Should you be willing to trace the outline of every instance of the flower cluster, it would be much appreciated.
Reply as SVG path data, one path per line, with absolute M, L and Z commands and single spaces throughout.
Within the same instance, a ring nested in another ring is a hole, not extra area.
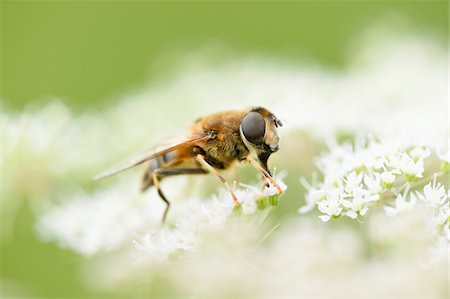
M 445 191 L 445 187 L 439 183 L 436 182 L 437 175 L 435 173 L 433 181 L 429 183 L 424 187 L 422 192 L 417 192 L 417 196 L 428 206 L 432 208 L 434 217 L 433 218 L 433 224 L 436 229 L 438 237 L 442 237 L 450 241 L 450 237 L 449 220 L 450 216 L 449 211 L 449 207 L 450 191 L 447 185 L 447 192 Z M 412 193 L 411 195 L 412 199 L 414 196 Z
M 343 215 L 355 219 L 365 216 L 372 205 L 379 204 L 383 205 L 387 215 L 392 216 L 413 209 L 419 198 L 422 203 L 432 207 L 439 225 L 444 226 L 448 221 L 448 196 L 443 185 L 437 182 L 437 176 L 442 174 L 446 171 L 446 167 L 442 167 L 441 171 L 432 168 L 432 161 L 428 162 L 433 150 L 429 146 L 404 142 L 400 138 L 394 139 L 360 137 L 354 143 L 332 144 L 330 151 L 319 158 L 317 165 L 323 176 L 323 182 L 315 182 L 311 185 L 304 179 L 300 180 L 308 190 L 306 197 L 306 205 L 299 209 L 300 213 L 308 212 L 316 206 L 321 213 L 320 218 L 325 222 Z M 424 177 L 425 170 L 435 173 L 429 177 Z M 449 158 L 435 155 L 444 162 Z M 427 170 L 425 162 L 431 165 Z M 424 186 L 423 190 L 419 192 L 420 186 Z
M 234 214 L 254 214 L 261 210 L 265 209 L 269 206 L 274 206 L 278 204 L 279 194 L 274 193 L 274 186 L 256 186 L 244 185 L 244 188 L 234 188 L 237 197 L 241 204 L 238 209 L 234 204 L 230 198 L 229 194 L 225 189 L 211 200 L 191 199 L 179 206 L 171 220 L 171 227 L 165 226 L 151 229 L 151 231 L 133 240 L 135 251 L 135 261 L 141 264 L 146 261 L 155 262 L 164 261 L 173 253 L 181 251 L 191 251 L 196 248 L 198 241 L 199 235 L 202 231 L 206 231 L 222 229 L 230 216 Z M 279 176 L 275 179 L 284 192 L 287 188 Z
M 214 230 L 221 229 L 232 214 L 254 214 L 259 210 L 278 203 L 279 195 L 274 193 L 274 186 L 250 186 L 246 185 L 242 188 L 234 188 L 241 205 L 237 210 L 228 192 L 224 190 L 210 200 L 193 198 L 180 202 L 175 202 L 172 206 L 167 225 L 160 225 L 162 213 L 165 207 L 154 190 L 141 196 L 132 196 L 133 192 L 123 184 L 104 192 L 100 192 L 92 196 L 88 200 L 88 196 L 79 196 L 58 207 L 54 207 L 42 215 L 37 225 L 37 230 L 45 240 L 55 240 L 63 247 L 69 248 L 83 255 L 91 256 L 101 251 L 112 251 L 133 242 L 137 260 L 163 261 L 171 254 L 178 251 L 190 251 L 195 248 L 198 233 L 203 230 Z M 287 190 L 279 174 L 275 179 L 282 189 Z

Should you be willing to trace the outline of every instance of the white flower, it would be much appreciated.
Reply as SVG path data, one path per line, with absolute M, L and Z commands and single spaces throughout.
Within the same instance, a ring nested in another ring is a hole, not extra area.
M 249 188 L 245 190 L 235 190 L 235 193 L 238 199 L 238 200 L 241 204 L 242 210 L 244 214 L 252 214 L 256 212 L 257 208 L 256 200 L 258 192 L 252 188 Z M 252 191 L 256 191 L 257 192 L 252 192 Z
M 306 204 L 297 211 L 300 213 L 306 213 L 312 210 L 318 202 L 324 199 L 326 195 L 326 191 L 321 189 L 311 188 L 306 195 Z
M 346 183 L 344 189 L 347 193 L 350 193 L 357 188 L 359 188 L 359 186 L 361 183 L 363 177 L 363 173 L 362 172 L 358 174 L 354 171 L 350 173 L 349 173 L 346 178 L 345 181 Z
M 409 153 L 411 157 L 415 160 L 422 160 L 429 156 L 431 152 L 429 148 L 425 147 L 414 147 Z
M 183 227 L 177 226 L 176 228 L 172 229 L 165 227 L 146 234 L 142 237 L 138 237 L 138 240 L 132 240 L 136 250 L 135 257 L 135 263 L 141 263 L 149 260 L 153 262 L 161 262 L 167 259 L 169 255 L 179 250 L 188 252 L 193 250 L 195 242 L 195 234 L 191 227 Z
M 423 190 L 423 194 L 422 194 L 418 192 L 418 194 L 419 198 L 429 205 L 433 207 L 437 207 L 442 204 L 446 201 L 447 197 L 444 186 L 439 183 L 436 183 L 436 178 L 437 176 L 435 175 L 432 184 L 431 182 L 425 186 Z
M 393 216 L 404 212 L 411 211 L 414 207 L 417 201 L 416 197 L 412 192 L 410 198 L 409 202 L 407 202 L 404 196 L 400 194 L 396 197 L 395 202 L 395 207 L 385 206 L 384 209 L 387 215 L 389 216 Z
M 37 228 L 41 236 L 48 241 L 55 240 L 63 247 L 67 247 L 81 254 L 90 256 L 103 251 L 111 251 L 130 244 L 133 235 L 140 231 L 143 236 L 133 241 L 141 259 L 147 254 L 149 260 L 160 261 L 164 260 L 173 252 L 179 250 L 188 251 L 195 245 L 196 233 L 200 230 L 221 230 L 230 216 L 235 206 L 227 191 L 223 190 L 216 196 L 208 200 L 203 200 L 196 198 L 191 198 L 185 201 L 173 203 L 167 222 L 175 225 L 174 229 L 169 229 L 165 226 L 161 226 L 161 217 L 165 207 L 155 190 L 151 190 L 140 197 L 129 188 L 119 184 L 109 190 L 88 196 L 84 194 L 59 206 L 50 209 L 39 218 Z M 264 193 L 260 186 L 256 187 L 251 186 L 244 189 L 236 189 L 235 193 L 242 204 L 242 212 L 246 214 L 254 214 L 257 210 L 256 202 Z M 148 230 L 148 226 L 159 227 L 151 229 L 146 235 L 141 232 Z M 280 177 L 276 177 L 277 182 L 286 188 Z
M 449 213 L 449 205 L 447 204 L 443 204 L 439 209 L 437 215 L 436 220 L 437 218 L 437 224 L 443 225 L 444 224 L 449 221 L 450 214 Z
M 371 174 L 365 174 L 364 178 L 364 182 L 371 194 L 376 194 L 380 193 L 383 189 L 383 187 L 381 183 L 381 175 L 378 173 L 375 173 Z M 395 181 L 395 177 L 394 175 L 394 179 Z
M 381 176 L 380 177 L 383 182 L 387 184 L 391 184 L 394 183 L 395 179 L 395 174 L 394 176 L 391 172 L 385 171 L 381 174 Z
M 280 193 L 279 191 L 273 184 L 269 183 L 269 186 L 264 186 L 264 189 L 261 195 L 264 196 L 271 196 L 276 195 Z M 275 176 L 274 178 L 276 182 L 283 192 L 287 189 L 287 185 L 281 180 L 281 177 Z
M 41 216 L 37 224 L 37 229 L 41 237 L 46 240 L 56 240 L 63 247 L 67 247 L 84 255 L 90 256 L 102 251 L 110 251 L 119 247 L 129 240 L 132 233 L 144 227 L 145 225 L 159 223 L 162 211 L 161 201 L 156 198 L 137 198 L 130 189 L 118 186 L 107 191 L 99 192 L 90 196 L 82 194 L 59 206 L 52 208 Z
M 407 155 L 403 153 L 401 160 L 400 169 L 407 177 L 408 179 L 408 176 L 414 178 L 422 178 L 423 176 L 424 167 L 424 163 L 423 159 L 419 159 L 416 161 Z
M 269 180 L 263 180 L 265 181 L 261 183 L 256 186 L 249 185 L 240 183 L 240 185 L 245 187 L 248 190 L 252 192 L 254 198 L 255 197 L 267 197 L 280 194 L 280 191 Z M 283 181 L 287 174 L 286 172 L 280 172 L 279 174 L 275 174 L 276 170 L 276 168 L 273 175 L 272 175 L 274 180 L 283 192 L 287 190 L 287 186 Z
M 368 212 L 368 208 L 367 204 L 371 202 L 379 199 L 379 195 L 371 195 L 369 191 L 359 188 L 353 191 L 352 200 L 342 199 L 342 203 L 345 208 L 350 209 L 345 214 L 352 219 L 356 219 L 358 215 L 364 216 Z
M 201 200 L 197 200 L 193 201 L 181 209 L 179 213 L 175 216 L 178 221 L 193 223 L 198 227 L 210 229 L 221 229 L 232 212 L 233 208 L 235 207 L 234 202 L 230 199 L 229 194 L 225 189 L 217 196 L 213 196 L 212 200 L 207 201 Z
M 380 177 L 384 187 L 387 189 L 389 189 L 393 187 L 396 177 L 391 172 L 385 171 L 382 173 L 381 173 Z
M 339 216 L 341 213 L 343 209 L 340 205 L 341 203 L 340 195 L 340 191 L 338 190 L 333 190 L 328 192 L 325 200 L 319 202 L 318 205 L 318 209 L 326 215 L 323 215 L 319 216 L 322 221 L 326 222 L 330 220 L 331 216 Z
M 443 153 L 439 150 L 436 150 L 436 153 L 439 159 L 444 162 L 450 163 L 450 150 L 447 150 L 449 151 Z

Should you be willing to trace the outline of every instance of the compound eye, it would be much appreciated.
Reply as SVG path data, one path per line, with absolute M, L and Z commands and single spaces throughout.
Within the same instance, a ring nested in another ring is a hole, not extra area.
M 250 112 L 246 114 L 241 123 L 242 132 L 245 138 L 250 142 L 254 144 L 260 144 L 263 140 L 265 133 L 265 121 L 263 117 L 260 113 L 256 112 Z

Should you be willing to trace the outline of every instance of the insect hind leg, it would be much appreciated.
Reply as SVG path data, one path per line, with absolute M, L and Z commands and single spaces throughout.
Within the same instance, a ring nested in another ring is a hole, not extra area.
M 140 191 L 143 192 L 154 185 L 154 181 L 152 175 L 152 171 L 150 170 L 146 170 L 148 171 L 145 171 L 142 177 L 141 182 Z
M 152 180 L 157 190 L 158 194 L 162 200 L 166 203 L 166 207 L 163 215 L 162 222 L 164 223 L 166 219 L 168 211 L 170 207 L 170 203 L 162 191 L 160 186 L 160 182 L 158 177 L 159 173 L 158 169 L 152 173 Z
M 193 168 L 171 169 L 164 169 L 160 168 L 153 170 L 150 175 L 149 171 L 148 174 L 152 179 L 152 183 L 156 188 L 158 193 L 161 198 L 166 204 L 166 208 L 163 215 L 162 222 L 164 223 L 166 219 L 170 205 L 170 203 L 162 191 L 160 184 L 160 180 L 164 177 L 180 175 L 197 174 L 204 174 L 208 172 L 201 168 Z
M 148 166 L 143 174 L 141 181 L 141 185 L 140 189 L 142 193 L 143 192 L 154 185 L 153 172 L 158 169 L 159 169 L 161 164 L 159 160 L 158 159 L 155 159 L 151 160 Z

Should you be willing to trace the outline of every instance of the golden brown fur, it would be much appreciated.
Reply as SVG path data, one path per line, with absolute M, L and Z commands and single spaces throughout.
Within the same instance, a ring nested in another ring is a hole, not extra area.
M 190 127 L 190 137 L 210 134 L 214 134 L 214 138 L 196 143 L 177 150 L 172 152 L 169 160 L 161 162 L 160 159 L 157 164 L 150 164 L 146 170 L 143 177 L 141 189 L 144 190 L 154 185 L 150 174 L 157 168 L 169 169 L 178 168 L 201 168 L 200 164 L 195 158 L 196 155 L 201 154 L 205 156 L 205 160 L 212 166 L 217 169 L 227 169 L 235 162 L 244 159 L 249 153 L 241 138 L 239 130 L 240 122 L 247 111 L 228 111 L 210 115 L 199 119 Z

